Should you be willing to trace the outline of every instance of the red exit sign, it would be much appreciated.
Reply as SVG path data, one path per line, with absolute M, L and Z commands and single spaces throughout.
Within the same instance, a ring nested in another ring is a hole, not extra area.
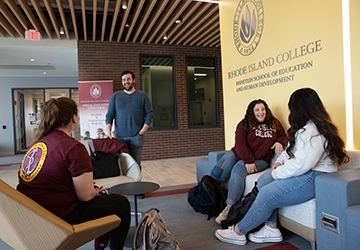
M 38 31 L 32 30 L 27 30 L 29 31 L 25 31 L 25 39 L 28 40 L 40 40 L 40 35 Z

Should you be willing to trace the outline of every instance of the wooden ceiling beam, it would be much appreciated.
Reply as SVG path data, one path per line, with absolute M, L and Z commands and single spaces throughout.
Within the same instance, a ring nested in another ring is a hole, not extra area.
M 15 0 L 5 0 L 5 2 L 7 5 L 12 11 L 15 16 L 22 26 L 23 26 L 24 30 L 29 30 L 28 23 L 25 17 L 22 13 L 17 5 L 14 1 Z
M 181 27 L 187 23 L 187 21 L 201 5 L 202 3 L 197 1 L 193 1 L 195 2 L 192 2 L 190 7 L 184 12 L 183 11 L 182 15 L 178 18 L 182 20 L 181 21 L 179 24 L 172 26 L 168 32 L 167 33 L 168 38 L 167 40 L 163 40 L 163 44 L 170 41 L 173 35 L 177 33 L 177 32 Z
M 136 24 L 136 23 L 139 18 L 140 13 L 144 3 L 145 3 L 145 0 L 138 0 L 137 4 L 134 11 L 133 16 L 128 28 L 125 40 L 125 42 L 128 42 L 133 29 Z
M 199 18 L 203 16 L 205 18 L 209 17 L 207 13 L 212 12 L 212 9 L 208 10 L 211 6 L 212 5 L 208 3 L 204 3 L 198 2 L 202 4 L 201 5 L 194 13 L 181 27 L 179 31 L 175 33 L 173 37 L 171 37 L 168 43 L 171 44 L 176 43 L 180 36 L 181 37 L 185 33 L 194 25 L 198 22 Z
M 220 31 L 219 29 L 218 33 L 213 36 L 213 38 L 208 40 L 208 42 L 204 43 L 203 46 L 207 46 L 211 47 L 215 46 L 213 45 L 219 43 L 220 37 Z
M 12 26 L 16 31 L 22 38 L 25 38 L 25 31 L 21 25 L 10 11 L 6 5 L 1 1 L 0 2 L 0 13 L 2 13 L 2 14 Z
M 69 0 L 69 5 L 71 16 L 71 18 L 73 25 L 75 36 L 76 41 L 79 41 L 79 36 L 77 28 L 76 19 L 74 4 L 74 1 L 73 0 Z
M 153 14 L 153 15 L 150 16 L 150 20 L 147 24 L 140 40 L 140 43 L 143 43 L 151 30 L 155 23 L 156 22 L 163 11 L 165 7 L 168 2 L 168 0 L 161 0 L 161 1 L 158 5 Z
M 49 38 L 52 39 L 52 32 L 47 21 L 43 11 L 39 3 L 39 1 L 35 0 L 31 0 L 31 2 L 33 6 L 35 9 L 36 13 L 37 13 L 40 20 Z
M 103 43 L 104 39 L 106 28 L 106 22 L 108 10 L 109 4 L 109 0 L 105 0 L 104 4 L 103 17 L 102 23 L 101 40 Z
M 139 37 L 140 33 L 141 32 L 153 9 L 157 1 L 155 0 L 151 1 L 148 1 L 148 4 L 140 21 L 138 25 L 132 40 L 134 42 L 136 42 L 137 38 Z
M 60 15 L 62 23 L 62 26 L 64 30 L 66 36 L 68 40 L 70 40 L 70 36 L 68 27 L 64 11 L 62 0 L 56 0 L 57 5 Z
M 204 33 L 204 35 L 200 36 L 199 39 L 195 39 L 198 41 L 194 42 L 191 42 L 190 45 L 192 45 L 196 44 L 198 46 L 203 45 L 201 46 L 206 46 L 208 44 L 213 41 L 214 37 L 220 32 L 219 27 L 216 27 L 216 25 L 213 29 L 209 29 L 208 32 Z
M 3 26 L 0 25 L 0 35 L 4 37 L 5 38 L 6 37 L 6 33 L 7 33 L 5 29 L 1 27 Z
M 5 29 L 8 34 L 9 34 L 14 38 L 16 38 L 16 32 L 15 30 L 5 18 L 1 15 L 0 16 L 0 26 L 1 26 Z
M 206 19 L 205 17 L 199 18 L 199 19 L 194 25 L 187 29 L 186 34 L 185 34 L 180 38 L 177 40 L 176 45 L 178 45 L 188 37 L 190 36 L 194 37 L 193 35 L 194 33 L 198 34 L 199 32 L 199 30 L 203 30 L 204 25 L 205 27 L 209 26 L 207 24 L 214 22 L 212 21 L 219 18 L 218 16 L 218 12 L 212 12 L 212 16 L 210 17 L 208 17 L 209 12 L 206 12 Z
M 187 9 L 192 2 L 193 1 L 182 1 L 177 7 L 171 14 L 169 18 L 168 18 L 166 22 L 162 27 L 158 34 L 157 39 L 155 39 L 155 42 L 156 44 L 160 42 L 163 38 L 165 34 L 168 36 L 167 31 L 173 26 L 177 25 L 175 22 Z M 163 39 L 166 40 L 168 39 Z
M 162 14 L 156 24 L 153 28 L 150 36 L 147 42 L 150 43 L 151 43 L 154 38 L 157 34 L 166 21 L 173 12 L 178 4 L 179 4 L 181 0 L 171 0 L 162 13 Z
M 61 36 L 58 23 L 57 22 L 50 0 L 44 0 L 44 3 L 51 20 L 56 34 L 59 40 L 61 40 Z
M 93 35 L 93 41 L 96 41 L 96 21 L 97 5 L 97 0 L 93 0 L 93 6 L 92 10 L 93 14 L 93 33 L 92 31 Z
M 213 18 L 209 20 L 189 36 L 188 37 L 188 38 L 181 44 L 186 45 L 190 43 L 194 43 L 195 39 L 197 41 L 199 37 L 202 37 L 210 31 L 212 31 L 216 26 L 216 20 L 218 20 L 218 17 L 213 17 Z
M 120 23 L 120 27 L 117 39 L 117 42 L 120 42 L 125 26 L 126 25 L 128 16 L 129 16 L 130 10 L 132 6 L 133 0 L 128 0 L 127 5 L 127 7 L 124 14 L 122 19 Z
M 39 32 L 42 38 L 44 38 L 44 32 L 41 27 L 41 26 L 34 15 L 28 4 L 26 0 L 18 0 L 18 2 L 21 6 L 23 11 L 24 11 L 33 27 L 33 29 L 34 29 Z
M 118 15 L 120 10 L 121 2 L 120 0 L 119 0 L 117 1 L 116 2 L 116 6 L 115 6 L 113 18 L 110 32 L 109 41 L 111 42 L 113 38 L 115 28 L 117 20 Z
M 74 7 L 74 3 L 73 0 L 69 0 L 69 6 L 71 13 L 72 23 L 75 35 L 75 38 L 78 42 L 79 40 L 77 27 L 76 20 L 76 16 Z
M 84 41 L 87 41 L 87 36 L 86 21 L 86 11 L 85 0 L 81 0 L 81 7 L 82 13 L 83 27 L 84 37 Z

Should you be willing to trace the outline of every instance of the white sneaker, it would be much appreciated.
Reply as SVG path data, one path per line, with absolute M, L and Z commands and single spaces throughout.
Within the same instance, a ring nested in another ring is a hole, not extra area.
M 227 205 L 222 212 L 217 216 L 215 220 L 217 224 L 221 225 L 221 221 L 226 220 L 228 216 L 229 209 Z
M 246 236 L 244 235 L 239 236 L 234 230 L 234 226 L 231 226 L 227 228 L 229 229 L 219 229 L 215 231 L 215 234 L 216 238 L 223 242 L 228 243 L 239 245 L 244 245 L 247 243 Z
M 248 239 L 253 242 L 257 243 L 274 242 L 281 242 L 283 239 L 282 235 L 279 229 L 270 228 L 270 227 L 265 224 L 260 230 L 254 233 L 250 233 L 248 236 Z

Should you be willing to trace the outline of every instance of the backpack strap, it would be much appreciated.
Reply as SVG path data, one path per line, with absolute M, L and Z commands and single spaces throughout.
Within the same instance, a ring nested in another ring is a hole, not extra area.
M 141 250 L 146 250 L 146 231 L 145 231 L 148 224 L 152 224 L 151 223 L 159 212 L 159 210 L 155 208 L 152 208 L 150 209 L 144 213 L 141 219 L 136 228 L 133 240 L 133 249 L 136 250 L 136 249 Z M 138 238 L 139 236 L 140 230 L 142 227 L 143 226 L 144 227 L 142 243 L 139 248 L 137 245 Z M 152 211 L 153 211 L 157 212 L 154 215 L 156 216 L 152 216 Z M 151 220 L 151 222 L 148 221 Z
M 96 157 L 97 154 L 95 149 L 94 144 L 92 139 L 88 139 L 87 141 L 91 151 L 92 155 Z

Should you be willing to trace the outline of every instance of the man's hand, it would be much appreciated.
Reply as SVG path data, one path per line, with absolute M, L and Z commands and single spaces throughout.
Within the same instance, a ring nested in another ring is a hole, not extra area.
M 147 131 L 149 127 L 147 124 L 144 124 L 142 128 L 139 132 L 140 135 L 144 135 Z

